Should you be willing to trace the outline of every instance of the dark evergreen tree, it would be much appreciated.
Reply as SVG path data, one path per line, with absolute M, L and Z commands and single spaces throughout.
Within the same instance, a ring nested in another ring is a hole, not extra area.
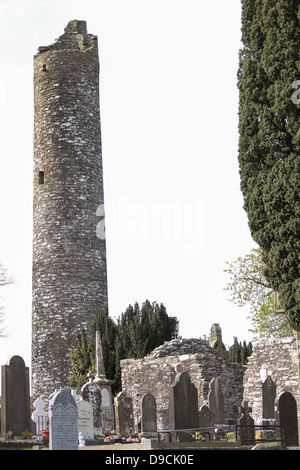
M 169 317 L 163 304 L 159 305 L 155 302 L 151 304 L 148 299 L 140 307 L 137 302 L 132 308 L 131 304 L 121 316 L 118 322 L 118 348 L 121 355 L 134 358 L 142 358 L 164 342 L 172 339 L 172 337 L 178 333 L 178 320 L 174 317 Z
M 93 349 L 91 345 L 87 339 L 86 332 L 83 327 L 81 330 L 76 339 L 76 344 L 74 348 L 70 353 L 70 357 L 72 364 L 72 374 L 69 383 L 70 387 L 75 389 L 79 392 L 81 388 L 87 381 L 87 376 L 88 372 L 94 369 L 95 365 L 95 358 L 93 353 Z
M 97 313 L 94 324 L 91 327 L 91 339 L 90 343 L 87 341 L 85 329 L 82 329 L 81 333 L 77 339 L 76 346 L 71 354 L 71 358 L 73 365 L 72 375 L 70 385 L 75 388 L 80 389 L 87 380 L 87 373 L 95 367 L 95 333 L 97 329 L 100 333 L 105 371 L 107 378 L 114 380 L 112 390 L 115 394 L 121 390 L 121 375 L 120 360 L 128 358 L 141 358 L 148 354 L 157 347 L 177 335 L 179 324 L 177 318 L 168 316 L 166 309 L 163 304 L 151 303 L 147 300 L 141 307 L 136 302 L 133 308 L 130 304 L 123 314 L 121 314 L 116 323 L 109 316 L 107 308 L 103 309 Z
M 245 365 L 247 364 L 248 357 L 252 354 L 252 345 L 250 341 L 247 345 L 245 340 L 242 345 L 235 336 L 233 345 L 229 348 L 229 361 L 239 363 Z
M 300 169 L 300 100 L 293 99 L 295 81 L 300 79 L 300 7 L 299 0 L 242 0 L 242 37 L 243 47 L 240 53 L 240 62 L 238 76 L 238 84 L 240 96 L 239 115 L 239 160 L 242 192 L 244 196 L 244 207 L 247 212 L 251 234 L 262 250 L 263 261 L 266 265 L 265 275 L 273 289 L 279 292 L 281 304 L 292 327 L 300 332 L 300 278 L 299 274 L 300 238 L 300 187 L 299 183 Z
M 163 304 L 158 305 L 155 301 L 151 304 L 149 300 L 146 300 L 141 307 L 136 302 L 133 308 L 130 304 L 124 313 L 118 318 L 118 331 L 116 337 L 116 342 L 115 346 L 116 354 L 116 370 L 115 377 L 116 387 L 121 388 L 121 379 L 120 360 L 127 358 L 141 358 L 148 354 L 154 349 L 166 341 L 170 340 L 177 335 L 179 326 L 177 318 L 168 316 L 166 309 Z

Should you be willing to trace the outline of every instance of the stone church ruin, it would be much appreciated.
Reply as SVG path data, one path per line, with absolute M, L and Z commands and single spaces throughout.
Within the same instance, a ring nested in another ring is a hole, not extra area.
M 143 407 L 144 397 L 151 395 L 151 409 L 147 409 L 147 416 L 152 416 L 151 421 L 156 427 L 152 426 L 152 436 L 156 430 L 196 428 L 238 423 L 243 413 L 247 419 L 256 425 L 280 425 L 278 402 L 282 394 L 290 394 L 295 402 L 295 410 L 294 417 L 296 422 L 300 420 L 297 364 L 295 360 L 296 338 L 283 338 L 255 344 L 253 353 L 250 357 L 247 365 L 229 362 L 228 354 L 222 341 L 221 330 L 217 323 L 212 326 L 210 340 L 196 339 L 174 339 L 161 345 L 142 359 L 126 359 L 121 361 L 122 377 L 122 390 L 115 399 L 116 423 L 118 434 L 143 433 Z

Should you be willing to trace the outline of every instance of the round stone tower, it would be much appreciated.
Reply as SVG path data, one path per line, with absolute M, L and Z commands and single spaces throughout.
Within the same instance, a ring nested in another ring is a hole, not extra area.
M 33 246 L 32 305 L 32 395 L 47 398 L 54 390 L 68 385 L 71 367 L 69 354 L 75 343 L 77 334 L 83 326 L 87 331 L 98 309 L 107 305 L 107 285 L 105 231 L 96 229 L 104 226 L 104 210 L 99 99 L 99 66 L 97 36 L 87 34 L 86 21 L 70 21 L 64 32 L 51 46 L 40 47 L 34 58 L 34 151 L 33 196 Z

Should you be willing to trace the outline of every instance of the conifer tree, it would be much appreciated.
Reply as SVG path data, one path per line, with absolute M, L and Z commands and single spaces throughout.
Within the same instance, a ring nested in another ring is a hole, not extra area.
M 92 347 L 87 338 L 85 329 L 81 327 L 81 330 L 76 339 L 76 344 L 74 348 L 70 353 L 70 357 L 72 364 L 72 374 L 69 383 L 70 387 L 75 389 L 79 392 L 81 388 L 87 381 L 87 376 L 88 372 L 93 370 L 95 366 L 95 360 Z
M 238 84 L 240 97 L 239 112 L 239 157 L 241 188 L 244 198 L 244 207 L 247 212 L 251 234 L 262 250 L 263 260 L 266 265 L 265 274 L 273 290 L 279 292 L 281 305 L 294 329 L 300 332 L 300 280 L 299 276 L 300 236 L 300 187 L 299 183 L 300 169 L 300 100 L 291 99 L 295 94 L 294 86 L 300 78 L 300 11 L 299 0 L 242 0 L 242 37 L 243 47 L 240 53 L 240 62 L 238 76 Z
M 121 390 L 121 373 L 120 360 L 128 358 L 141 358 L 148 354 L 154 349 L 166 341 L 171 340 L 178 332 L 179 323 L 176 317 L 168 316 L 166 309 L 163 304 L 151 303 L 147 299 L 140 308 L 138 302 L 133 306 L 129 305 L 123 314 L 122 313 L 115 323 L 108 313 L 108 309 L 104 308 L 96 314 L 95 320 L 91 328 L 91 341 L 88 342 L 85 330 L 83 328 L 77 339 L 76 345 L 71 354 L 71 359 L 73 364 L 72 375 L 70 382 L 70 386 L 74 388 L 80 389 L 87 380 L 87 373 L 95 367 L 95 334 L 96 330 L 100 331 L 105 372 L 107 378 L 114 380 L 112 387 L 113 394 Z
M 248 357 L 252 354 L 252 343 L 250 342 L 249 341 L 248 345 L 244 339 L 243 344 L 237 340 L 237 337 L 234 337 L 234 341 L 233 345 L 229 348 L 229 358 L 230 362 L 234 362 L 239 363 L 243 365 L 247 364 Z

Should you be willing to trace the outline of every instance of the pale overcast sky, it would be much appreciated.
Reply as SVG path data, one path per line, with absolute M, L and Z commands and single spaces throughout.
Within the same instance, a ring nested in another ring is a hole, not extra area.
M 241 196 L 238 162 L 238 96 L 237 83 L 238 52 L 240 45 L 241 9 L 239 0 L 148 0 L 0 0 L 0 23 L 2 42 L 0 54 L 0 127 L 1 137 L 0 186 L 1 208 L 0 259 L 16 280 L 15 285 L 2 293 L 8 337 L 0 340 L 0 360 L 3 365 L 11 356 L 19 353 L 30 366 L 31 326 L 31 261 L 33 122 L 33 57 L 39 46 L 50 44 L 63 33 L 69 19 L 87 20 L 88 33 L 98 35 L 100 63 L 100 98 L 107 243 L 109 310 L 112 317 L 117 317 L 130 305 L 147 299 L 164 304 L 169 315 L 175 315 L 180 321 L 180 334 L 184 337 L 202 337 L 209 334 L 212 323 L 220 323 L 224 341 L 229 347 L 236 335 L 240 341 L 251 340 L 247 308 L 241 309 L 230 303 L 224 289 L 229 279 L 225 273 L 226 263 L 246 254 L 256 246 L 251 238 Z

